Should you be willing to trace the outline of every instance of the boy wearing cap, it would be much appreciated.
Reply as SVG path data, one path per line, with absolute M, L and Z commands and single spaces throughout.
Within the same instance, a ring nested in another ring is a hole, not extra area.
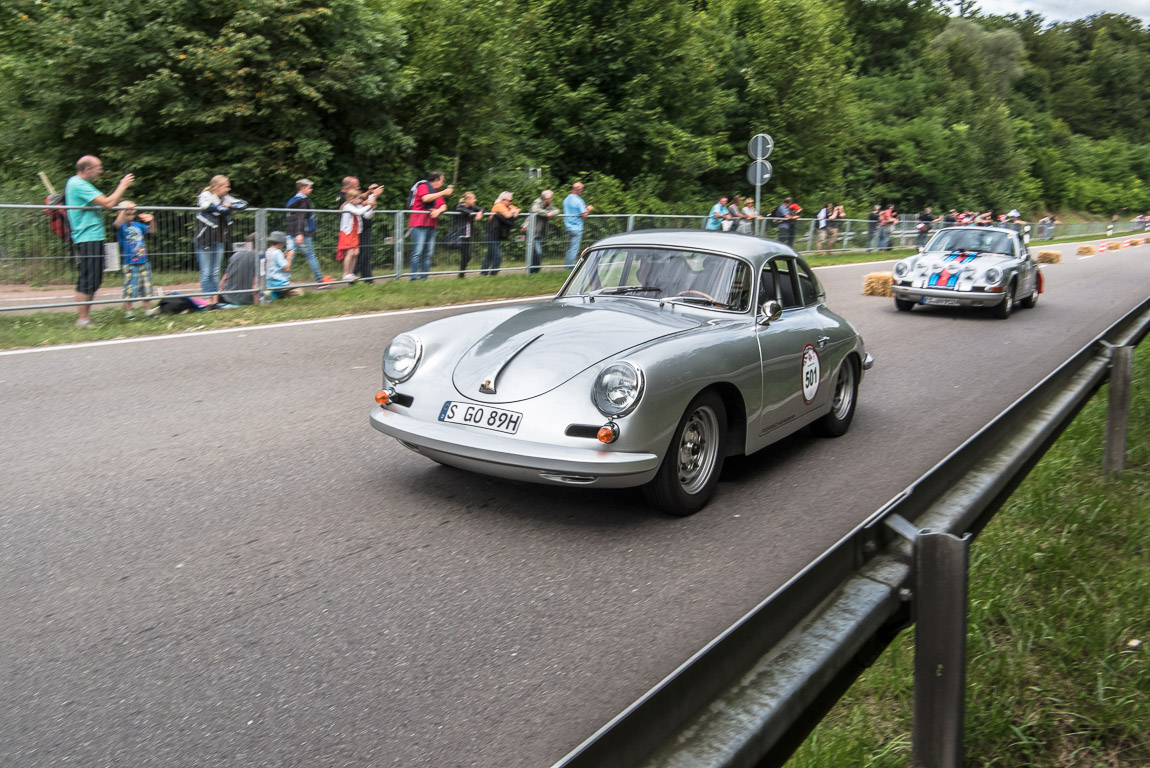
M 268 267 L 267 280 L 269 300 L 301 295 L 301 289 L 290 287 L 291 281 L 290 271 L 292 258 L 294 250 L 285 255 L 284 248 L 288 239 L 283 231 L 272 231 L 267 238 L 268 247 L 266 251 L 266 258 Z

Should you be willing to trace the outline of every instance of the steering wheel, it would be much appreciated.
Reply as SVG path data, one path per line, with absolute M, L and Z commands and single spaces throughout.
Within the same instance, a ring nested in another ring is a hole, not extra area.
M 706 293 L 699 290 L 691 289 L 687 289 L 676 294 L 676 296 L 683 296 L 689 294 L 697 294 L 705 298 L 713 303 L 718 304 L 717 300 L 713 297 Z

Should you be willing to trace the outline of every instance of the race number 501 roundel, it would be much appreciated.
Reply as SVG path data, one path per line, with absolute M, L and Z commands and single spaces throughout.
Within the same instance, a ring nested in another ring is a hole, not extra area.
M 802 356 L 802 386 L 804 403 L 808 405 L 813 402 L 817 394 L 821 380 L 821 369 L 819 356 L 813 345 L 807 344 L 804 349 Z

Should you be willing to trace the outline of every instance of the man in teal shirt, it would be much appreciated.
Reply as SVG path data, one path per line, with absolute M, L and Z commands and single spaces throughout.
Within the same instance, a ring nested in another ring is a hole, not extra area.
M 563 200 L 563 209 L 564 223 L 568 233 L 568 246 L 565 256 L 565 264 L 569 269 L 574 265 L 577 257 L 584 229 L 584 221 L 587 215 L 593 210 L 593 206 L 586 205 L 581 196 L 585 186 L 580 182 L 572 184 L 572 192 Z
M 102 210 L 69 208 L 67 212 L 73 245 L 73 250 L 78 266 L 78 276 L 76 288 L 76 302 L 88 302 L 93 300 L 102 282 L 104 262 L 104 241 L 105 235 Z M 65 188 L 65 206 L 95 206 L 107 210 L 113 209 L 121 199 L 135 177 L 127 173 L 111 195 L 104 195 L 92 184 L 102 173 L 102 163 L 96 156 L 83 156 L 76 163 L 76 174 L 67 181 Z M 96 327 L 89 318 L 91 305 L 80 303 L 77 310 L 77 326 L 87 328 Z
M 722 231 L 724 221 L 730 221 L 732 218 L 728 206 L 728 200 L 727 196 L 722 196 L 717 203 L 713 206 L 705 223 L 705 229 L 708 231 Z

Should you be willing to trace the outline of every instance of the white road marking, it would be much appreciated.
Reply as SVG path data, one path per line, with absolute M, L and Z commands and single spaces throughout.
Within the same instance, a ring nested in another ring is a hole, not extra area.
M 86 349 L 94 347 L 149 342 L 235 333 L 243 334 L 255 331 L 263 331 L 287 327 L 312 325 L 357 320 L 367 318 L 410 315 L 442 311 L 448 309 L 463 309 L 552 299 L 553 295 L 547 295 L 465 304 L 419 308 L 326 318 L 284 322 L 234 328 L 209 330 L 86 342 L 51 346 L 0 351 L 0 356 L 7 356 L 48 352 L 61 350 Z

